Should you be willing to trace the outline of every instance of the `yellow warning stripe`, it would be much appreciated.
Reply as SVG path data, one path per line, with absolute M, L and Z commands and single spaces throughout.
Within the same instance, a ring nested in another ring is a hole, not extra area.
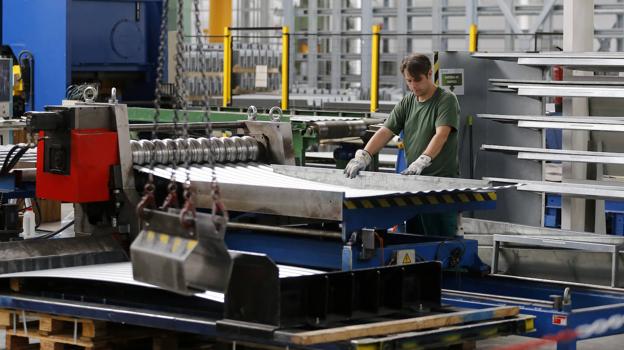
M 349 200 L 345 200 L 347 201 L 344 201 L 344 206 L 348 209 L 357 209 L 357 206 L 354 201 Z
M 377 200 L 377 201 L 382 208 L 387 208 L 391 206 L 388 200 L 381 198 Z
M 439 68 L 440 70 L 439 55 L 437 51 L 435 52 L 434 53 L 434 62 L 433 67 L 434 83 L 435 85 L 439 85 Z
M 417 196 L 412 196 L 409 198 L 411 202 L 415 205 L 422 205 L 423 203 L 419 197 Z
M 415 195 L 375 198 L 365 198 L 344 200 L 343 205 L 346 209 L 352 210 L 359 209 L 387 208 L 396 207 L 415 206 L 428 205 L 451 204 L 460 203 L 464 204 L 472 202 L 476 202 L 493 201 L 497 200 L 497 193 L 493 192 L 467 192 L 420 195 Z

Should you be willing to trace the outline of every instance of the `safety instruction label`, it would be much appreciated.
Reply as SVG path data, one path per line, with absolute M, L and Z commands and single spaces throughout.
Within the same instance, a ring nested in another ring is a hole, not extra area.
M 401 250 L 397 251 L 397 264 L 400 265 L 411 264 L 415 262 L 415 251 L 413 250 Z
M 440 69 L 440 87 L 456 94 L 457 95 L 464 95 L 464 69 Z

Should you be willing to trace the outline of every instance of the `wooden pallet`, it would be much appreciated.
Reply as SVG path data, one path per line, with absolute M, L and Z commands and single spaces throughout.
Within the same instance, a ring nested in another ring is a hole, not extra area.
M 151 340 L 151 350 L 175 350 L 177 346 L 177 338 L 174 333 L 155 329 L 118 324 L 102 321 L 57 315 L 28 312 L 22 310 L 2 309 L 0 313 L 0 327 L 4 327 L 6 331 L 6 350 L 28 350 L 32 349 L 49 350 L 63 350 L 69 347 L 88 350 L 110 350 L 122 348 L 130 342 L 142 340 Z

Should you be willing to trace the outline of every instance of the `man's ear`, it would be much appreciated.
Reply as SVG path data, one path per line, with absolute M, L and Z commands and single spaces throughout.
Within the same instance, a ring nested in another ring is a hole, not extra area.
M 432 77 L 432 69 L 430 69 L 428 73 L 428 78 L 431 79 Z

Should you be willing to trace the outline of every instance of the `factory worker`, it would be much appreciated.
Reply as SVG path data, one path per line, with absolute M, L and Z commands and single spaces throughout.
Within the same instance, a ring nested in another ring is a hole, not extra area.
M 376 154 L 395 136 L 403 132 L 403 143 L 408 166 L 401 174 L 406 175 L 423 175 L 443 177 L 457 177 L 459 173 L 458 152 L 458 135 L 460 107 L 457 98 L 453 93 L 436 86 L 433 79 L 431 62 L 426 55 L 414 54 L 404 59 L 400 68 L 410 92 L 393 109 L 383 127 L 378 130 L 363 149 L 359 149 L 343 171 L 348 178 L 355 178 L 359 172 L 366 169 L 372 161 L 372 156 Z M 407 223 L 406 231 L 412 233 L 449 236 L 456 235 L 456 213 L 450 213 L 419 215 Z

